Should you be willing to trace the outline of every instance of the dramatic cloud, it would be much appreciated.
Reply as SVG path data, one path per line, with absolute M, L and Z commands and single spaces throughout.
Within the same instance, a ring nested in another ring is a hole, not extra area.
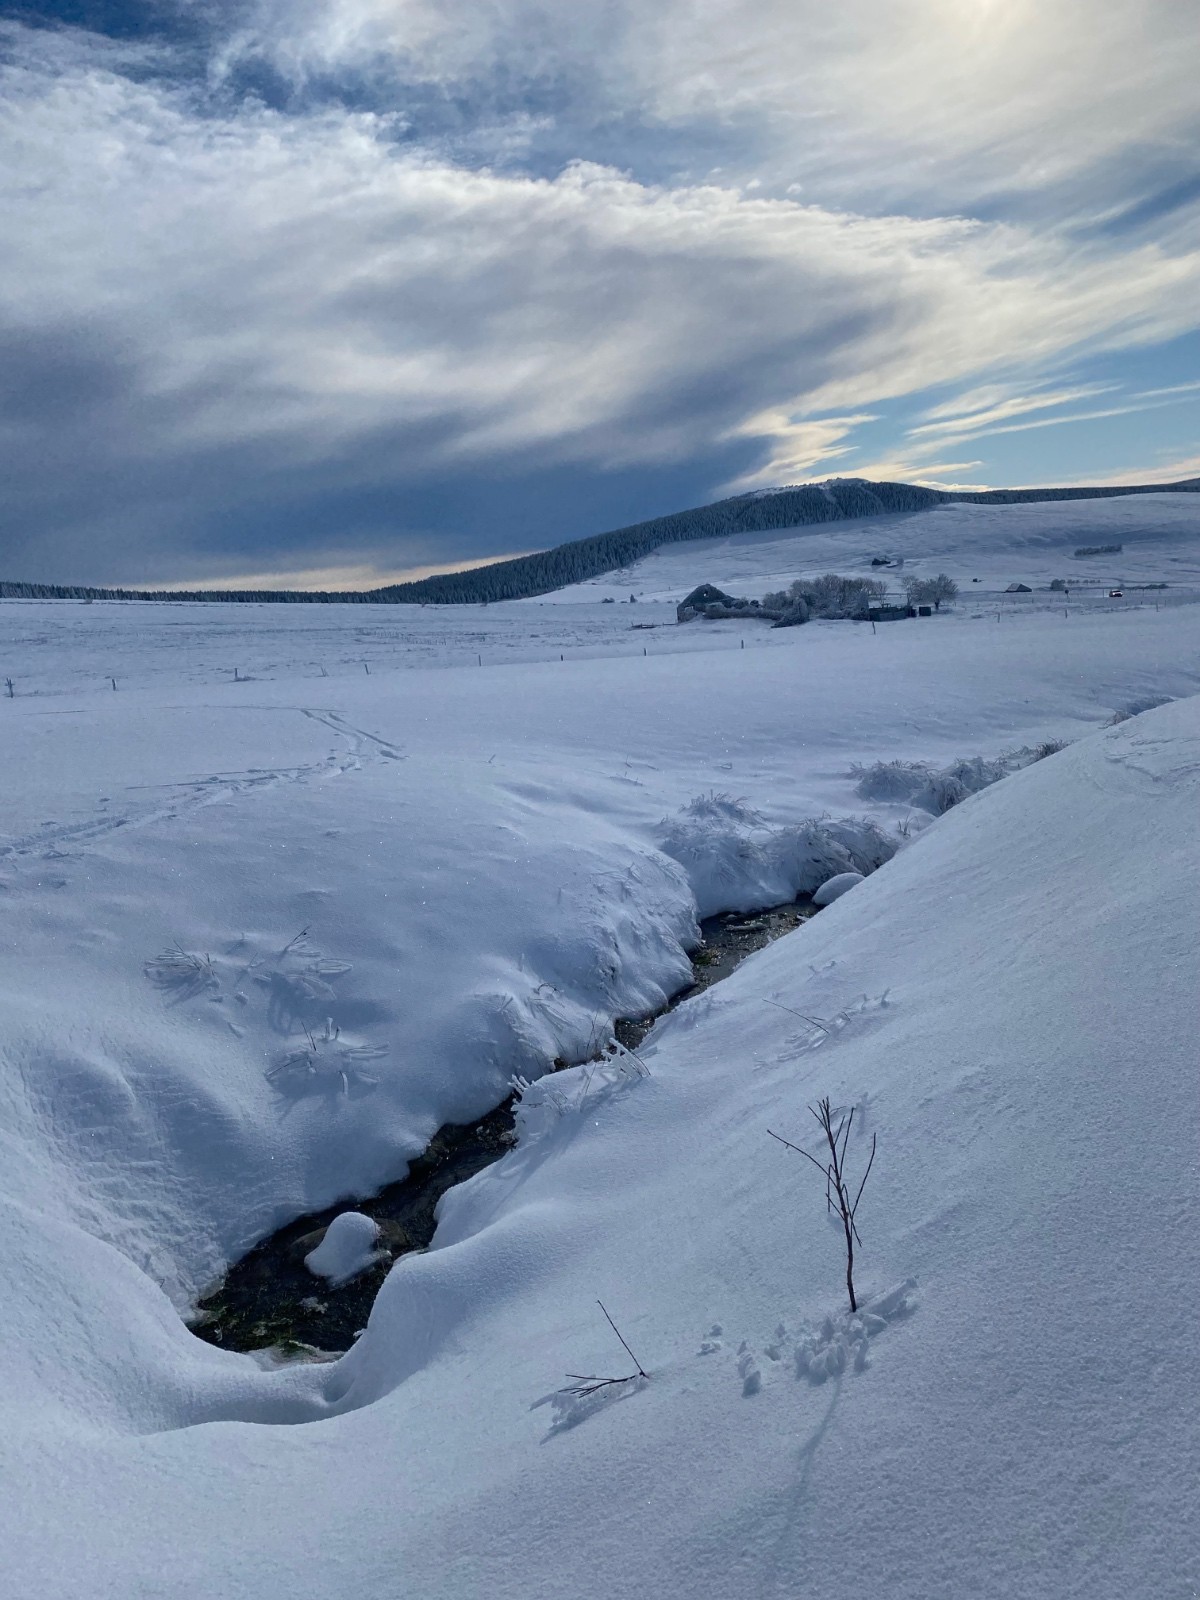
M 181 12 L 176 29 L 111 38 L 76 30 L 9 27 L 0 99 L 0 447 L 5 457 L 0 576 L 157 582 L 332 569 L 355 580 L 526 548 L 739 488 L 884 464 L 939 482 L 987 464 L 960 458 L 963 441 L 1195 402 L 1191 380 L 1126 391 L 1121 353 L 1184 337 L 1200 323 L 1200 202 L 1158 205 L 1155 227 L 1113 225 L 1181 178 L 1196 127 L 1196 43 L 1175 6 L 972 0 L 857 0 L 834 11 L 808 4 L 612 0 L 587 12 L 514 0 L 466 0 L 452 12 L 424 0 L 339 0 Z M 1112 371 L 1075 377 L 1070 364 L 1104 358 Z M 1161 49 L 1139 45 L 1139 29 L 1158 24 Z
M 582 9 L 528 0 L 326 0 L 322 3 L 264 0 L 230 36 L 223 61 L 267 60 L 292 81 L 311 83 L 348 70 L 439 91 L 447 101 L 495 118 L 536 107 L 589 133 L 631 118 L 643 126 L 740 129 L 739 151 L 826 194 L 921 193 L 937 208 L 977 205 L 986 192 L 1020 205 L 1022 197 L 1074 183 L 1100 213 L 1111 214 L 1147 199 L 1146 180 L 1176 189 L 1185 177 L 1200 178 L 1200 108 L 1193 87 L 1200 49 L 1194 17 L 1175 0 L 960 0 L 747 0 L 611 0 Z

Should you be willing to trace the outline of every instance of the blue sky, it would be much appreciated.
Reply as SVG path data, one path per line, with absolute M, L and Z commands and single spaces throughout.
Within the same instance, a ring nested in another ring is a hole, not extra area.
M 1177 0 L 807 0 L 597 0 L 585 9 L 547 0 L 108 0 L 0 3 L 0 576 L 47 581 L 185 583 L 257 580 L 355 584 L 539 547 L 739 490 L 830 476 L 898 477 L 951 486 L 1165 480 L 1200 475 L 1200 33 Z

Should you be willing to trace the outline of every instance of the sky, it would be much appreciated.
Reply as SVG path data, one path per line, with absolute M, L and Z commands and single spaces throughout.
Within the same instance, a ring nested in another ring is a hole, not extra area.
M 1183 0 L 646 0 L 154 0 L 0 1 L 0 577 L 33 581 L 148 584 L 270 582 L 353 587 L 533 549 L 751 489 L 842 475 L 973 486 L 1166 481 L 1200 475 L 1200 31 Z

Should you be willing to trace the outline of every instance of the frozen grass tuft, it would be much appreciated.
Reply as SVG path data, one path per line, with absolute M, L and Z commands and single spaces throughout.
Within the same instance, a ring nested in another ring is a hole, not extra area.
M 1110 726 L 1119 724 L 1145 712 L 1171 702 L 1174 697 L 1151 695 L 1130 701 L 1124 706 L 1115 710 L 1110 720 Z
M 216 991 L 219 987 L 219 981 L 213 967 L 211 956 L 188 951 L 177 942 L 144 964 L 144 972 L 156 986 L 180 999 L 190 998 L 207 991 Z
M 867 766 L 856 764 L 850 769 L 857 795 L 868 802 L 912 805 L 935 816 L 942 815 L 964 800 L 1017 771 L 1066 748 L 1064 741 L 1047 741 L 1034 747 L 1022 747 L 991 759 L 980 757 L 961 758 L 942 768 L 936 768 L 929 763 L 901 761 L 879 761 Z
M 879 803 L 911 803 L 928 781 L 934 769 L 923 763 L 894 760 L 876 762 L 868 767 L 855 763 L 851 769 L 851 776 L 856 779 L 855 792 L 863 800 Z
M 661 824 L 660 848 L 686 869 L 701 917 L 726 910 L 753 911 L 810 894 L 829 878 L 846 872 L 871 873 L 894 854 L 898 843 L 867 817 L 809 818 L 795 824 L 774 828 L 743 802 L 712 793 L 695 800 Z

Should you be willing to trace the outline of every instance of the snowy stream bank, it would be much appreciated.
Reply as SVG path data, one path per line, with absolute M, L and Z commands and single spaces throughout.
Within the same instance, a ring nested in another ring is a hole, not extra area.
M 366 1197 L 340 1202 L 289 1221 L 232 1265 L 219 1288 L 202 1298 L 188 1324 L 198 1337 L 228 1350 L 267 1350 L 279 1360 L 345 1352 L 365 1328 L 371 1306 L 396 1258 L 428 1247 L 436 1230 L 438 1204 L 445 1193 L 502 1157 L 516 1142 L 514 1110 L 520 1093 L 515 1091 L 494 1109 L 469 1124 L 448 1124 L 440 1128 L 425 1150 L 410 1163 L 405 1177 Z M 690 953 L 693 977 L 664 1004 L 645 1017 L 615 1019 L 609 1040 L 601 1040 L 581 1062 L 554 1061 L 556 1071 L 637 1050 L 656 1020 L 728 976 L 746 957 L 800 926 L 818 911 L 810 896 L 750 915 L 732 912 L 705 919 L 700 925 L 701 941 Z M 350 1206 L 378 1224 L 378 1251 L 366 1268 L 342 1283 L 322 1283 L 304 1263 L 332 1222 Z

